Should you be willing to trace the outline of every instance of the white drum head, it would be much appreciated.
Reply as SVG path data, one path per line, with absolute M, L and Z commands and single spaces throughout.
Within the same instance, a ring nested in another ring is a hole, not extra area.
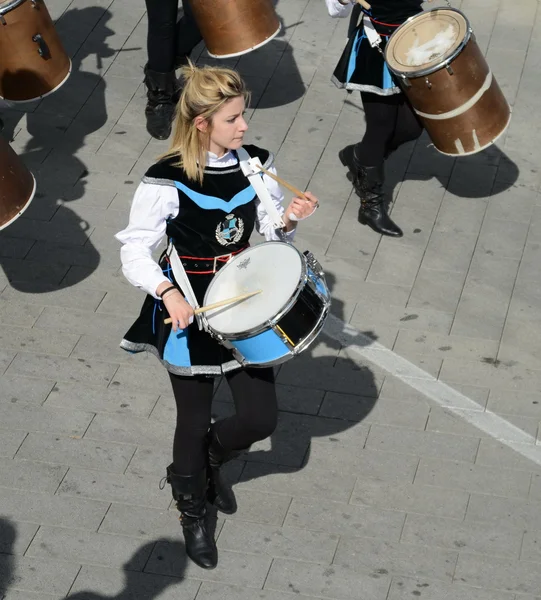
M 432 9 L 412 18 L 398 29 L 391 37 L 385 51 L 385 58 L 391 70 L 396 73 L 414 77 L 416 71 L 423 71 L 435 66 L 449 58 L 453 54 L 466 38 L 468 27 L 467 19 L 459 11 L 448 9 Z
M 300 252 L 290 245 L 280 242 L 268 242 L 248 249 L 236 256 L 224 267 L 219 272 L 212 281 L 205 295 L 204 304 L 208 305 L 228 298 L 258 290 L 263 290 L 260 294 L 234 304 L 207 312 L 206 317 L 211 327 L 220 334 L 234 334 L 251 330 L 260 326 L 277 315 L 288 303 L 298 286 L 301 278 L 303 261 Z

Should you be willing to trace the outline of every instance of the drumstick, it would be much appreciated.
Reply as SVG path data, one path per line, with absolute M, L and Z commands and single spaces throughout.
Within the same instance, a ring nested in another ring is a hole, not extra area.
M 271 172 L 262 167 L 258 165 L 259 169 L 272 179 L 274 180 L 288 189 L 297 196 L 310 202 L 314 202 L 309 199 L 306 195 L 297 188 Z
M 371 9 L 371 5 L 365 0 L 356 0 L 357 3 L 367 10 L 369 10 Z
M 222 307 L 235 302 L 243 300 L 258 294 L 262 292 L 262 290 L 258 290 L 256 291 L 240 295 L 227 299 L 202 307 L 198 308 L 194 310 L 194 316 L 204 312 L 214 309 Z M 172 319 L 169 318 L 164 319 L 164 324 L 172 323 Z

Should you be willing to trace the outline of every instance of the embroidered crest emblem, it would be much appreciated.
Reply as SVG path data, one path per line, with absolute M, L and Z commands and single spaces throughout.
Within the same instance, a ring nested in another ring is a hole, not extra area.
M 237 268 L 240 269 L 246 269 L 251 261 L 251 259 L 249 258 L 247 258 L 237 264 Z
M 216 232 L 216 238 L 218 242 L 224 246 L 236 243 L 241 239 L 244 231 L 244 221 L 239 217 L 237 217 L 233 214 L 228 214 L 225 218 L 225 220 L 217 225 Z

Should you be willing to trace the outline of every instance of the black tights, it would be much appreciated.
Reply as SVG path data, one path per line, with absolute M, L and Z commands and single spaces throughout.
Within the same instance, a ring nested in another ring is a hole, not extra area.
M 225 375 L 232 392 L 237 414 L 216 422 L 212 427 L 222 446 L 228 451 L 246 449 L 253 443 L 271 435 L 276 427 L 278 409 L 272 368 L 248 368 L 234 371 Z M 180 475 L 189 475 L 199 472 L 206 464 L 207 448 L 206 437 L 211 421 L 211 409 L 214 379 L 207 377 L 186 377 L 170 374 L 177 410 L 177 418 L 173 449 L 174 472 Z
M 146 4 L 148 24 L 147 49 L 148 57 L 148 68 L 153 71 L 164 73 L 172 71 L 174 67 L 176 57 L 188 56 L 193 49 L 202 39 L 201 35 L 193 17 L 192 11 L 188 0 L 183 1 L 184 16 L 177 24 L 178 0 L 145 0 Z
M 388 155 L 404 143 L 418 138 L 422 132 L 423 128 L 406 98 L 403 94 L 396 94 L 388 96 L 381 96 L 371 93 L 361 92 L 366 122 L 366 131 L 362 141 L 355 145 L 355 157 L 362 166 L 376 166 L 382 163 Z

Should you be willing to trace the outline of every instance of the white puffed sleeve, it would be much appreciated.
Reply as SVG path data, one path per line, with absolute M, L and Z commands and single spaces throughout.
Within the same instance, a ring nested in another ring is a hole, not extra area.
M 256 200 L 257 211 L 256 224 L 256 228 L 259 233 L 264 236 L 267 241 L 280 241 L 285 236 L 287 240 L 292 241 L 294 237 L 296 229 L 284 233 L 276 230 L 272 220 L 266 211 L 263 205 L 257 197 Z M 269 192 L 273 202 L 282 217 L 286 209 L 282 205 L 284 199 L 284 195 L 278 183 L 266 175 L 263 175 L 263 180 Z M 266 169 L 276 176 L 276 168 L 272 166 Z
M 333 18 L 339 17 L 340 18 L 344 17 L 348 17 L 351 13 L 355 2 L 354 1 L 344 5 L 337 0 L 325 0 L 329 14 Z
M 133 285 L 156 298 L 156 289 L 162 283 L 169 280 L 164 276 L 161 268 L 151 255 L 157 249 L 165 236 L 167 221 L 168 217 L 174 217 L 178 214 L 179 206 L 178 193 L 175 187 L 142 182 L 138 187 L 135 193 L 131 208 L 128 227 L 116 234 L 115 238 L 122 243 L 121 254 L 122 271 L 127 280 Z

